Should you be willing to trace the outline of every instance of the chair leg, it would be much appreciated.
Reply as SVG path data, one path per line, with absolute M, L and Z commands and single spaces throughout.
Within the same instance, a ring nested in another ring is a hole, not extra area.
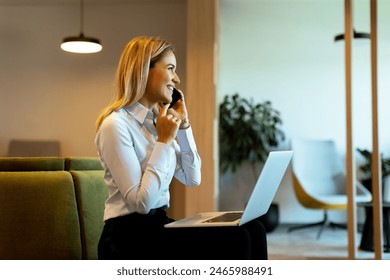
M 322 233 L 324 228 L 328 226 L 334 227 L 341 228 L 345 229 L 346 227 L 343 225 L 331 222 L 328 221 L 328 213 L 325 209 L 324 213 L 324 217 L 322 221 L 315 223 L 302 225 L 298 226 L 290 227 L 288 230 L 288 232 L 294 231 L 295 230 L 313 227 L 317 226 L 321 226 L 317 235 L 317 239 L 320 239 L 320 237 Z
M 292 231 L 301 229 L 314 227 L 323 225 L 324 223 L 324 221 L 319 222 L 310 224 L 306 224 L 297 226 L 290 227 L 288 230 L 288 232 L 291 232 Z
M 347 229 L 347 226 L 344 224 L 340 224 L 332 222 L 330 222 L 329 225 L 333 228 Z

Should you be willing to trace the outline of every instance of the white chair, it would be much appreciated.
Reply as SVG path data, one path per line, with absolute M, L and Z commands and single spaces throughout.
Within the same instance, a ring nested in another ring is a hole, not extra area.
M 291 148 L 294 152 L 292 163 L 293 185 L 296 196 L 301 205 L 307 208 L 312 209 L 320 210 L 324 212 L 323 220 L 319 222 L 311 224 L 306 224 L 289 228 L 289 232 L 295 230 L 309 227 L 320 226 L 317 238 L 319 238 L 325 226 L 341 227 L 345 227 L 329 221 L 328 216 L 328 211 L 333 210 L 346 210 L 347 205 L 346 184 L 345 167 L 336 149 L 334 141 L 330 140 L 294 139 L 291 142 Z M 356 202 L 368 202 L 372 200 L 371 194 L 362 184 L 357 181 Z

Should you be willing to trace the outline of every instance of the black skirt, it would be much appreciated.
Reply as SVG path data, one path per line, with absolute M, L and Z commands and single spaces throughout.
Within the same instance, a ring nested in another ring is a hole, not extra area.
M 166 242 L 164 225 L 170 221 L 166 214 L 165 210 L 153 210 L 154 214 L 143 214 L 135 213 L 110 219 L 106 221 L 98 245 L 98 259 L 162 259 L 164 255 L 164 251 L 166 247 L 165 240 Z
M 202 260 L 215 259 L 258 259 L 263 260 L 267 259 L 267 249 L 266 232 L 264 227 L 258 219 L 248 223 L 240 227 L 210 227 L 188 228 L 164 228 L 165 224 L 174 220 L 167 217 L 165 210 L 157 209 L 146 215 L 135 213 L 111 219 L 106 221 L 98 246 L 98 259 L 136 259 L 140 260 L 163 259 L 182 259 L 193 260 L 198 259 Z

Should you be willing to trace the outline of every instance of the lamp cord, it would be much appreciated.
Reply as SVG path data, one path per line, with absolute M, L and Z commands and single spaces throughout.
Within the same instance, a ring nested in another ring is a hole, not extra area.
M 83 31 L 84 27 L 83 25 L 84 17 L 83 19 L 84 9 L 84 4 L 83 0 L 80 0 L 80 32 L 83 36 Z

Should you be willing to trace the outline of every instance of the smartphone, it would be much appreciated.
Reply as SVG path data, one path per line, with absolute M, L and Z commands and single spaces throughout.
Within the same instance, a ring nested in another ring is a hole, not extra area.
M 172 102 L 170 103 L 169 108 L 170 108 L 175 105 L 178 100 L 181 99 L 181 94 L 175 87 L 173 90 L 172 98 Z

